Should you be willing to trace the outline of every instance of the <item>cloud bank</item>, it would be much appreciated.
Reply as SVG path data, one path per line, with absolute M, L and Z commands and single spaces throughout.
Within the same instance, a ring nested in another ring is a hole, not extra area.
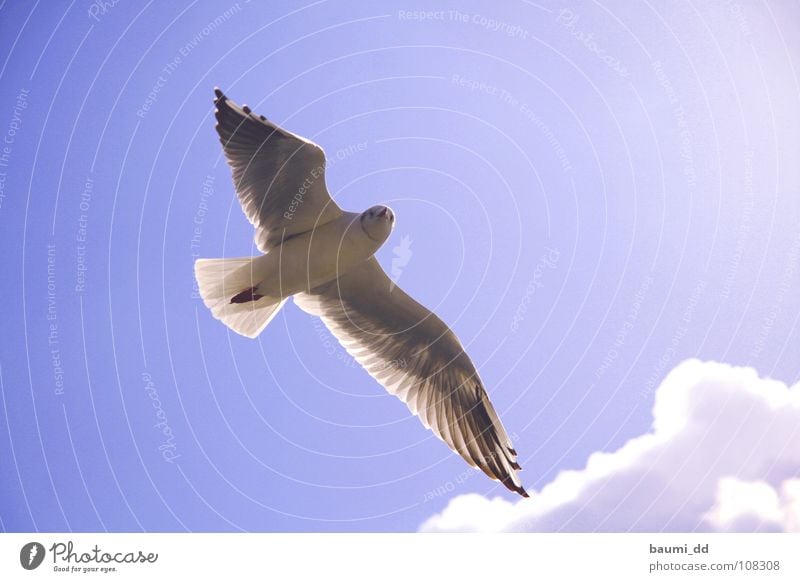
M 779 381 L 759 378 L 755 370 L 689 359 L 676 367 L 659 386 L 655 396 L 652 431 L 634 438 L 614 452 L 591 454 L 583 470 L 563 472 L 529 499 L 514 502 L 472 494 L 455 497 L 441 513 L 428 518 L 419 531 L 604 531 L 608 532 L 773 531 L 800 531 L 800 382 L 791 388 Z

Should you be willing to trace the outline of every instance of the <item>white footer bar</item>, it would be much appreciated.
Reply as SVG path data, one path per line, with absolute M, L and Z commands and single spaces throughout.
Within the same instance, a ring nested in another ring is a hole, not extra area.
M 219 577 L 225 580 L 298 580 L 362 582 L 452 580 L 598 580 L 631 581 L 712 580 L 800 581 L 800 534 L 274 534 L 0 534 L 0 580 L 185 580 L 194 575 L 203 580 Z

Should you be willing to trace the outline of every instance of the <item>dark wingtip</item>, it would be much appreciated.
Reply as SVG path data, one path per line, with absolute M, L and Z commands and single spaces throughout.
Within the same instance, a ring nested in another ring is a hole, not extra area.
M 513 461 L 510 463 L 512 468 L 516 470 L 522 470 L 522 467 L 515 461 Z
M 215 115 L 219 121 L 220 115 L 222 109 L 228 108 L 227 101 L 228 100 L 227 96 L 223 93 L 219 87 L 214 88 L 215 97 L 214 101 L 215 109 Z M 219 129 L 219 123 L 215 126 Z
M 511 475 L 507 475 L 500 478 L 501 483 L 508 489 L 526 498 L 530 496 L 521 485 L 517 485 L 514 481 Z
M 526 490 L 521 486 L 513 485 L 511 486 L 507 485 L 508 488 L 518 494 L 524 498 L 528 498 L 530 497 Z

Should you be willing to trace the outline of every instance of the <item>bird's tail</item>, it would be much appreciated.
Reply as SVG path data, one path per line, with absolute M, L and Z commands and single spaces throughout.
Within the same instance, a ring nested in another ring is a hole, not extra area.
M 225 258 L 221 259 L 198 259 L 195 263 L 195 275 L 201 297 L 214 316 L 235 332 L 250 338 L 257 337 L 278 312 L 286 299 L 256 295 L 254 287 L 259 282 L 253 280 L 253 258 Z

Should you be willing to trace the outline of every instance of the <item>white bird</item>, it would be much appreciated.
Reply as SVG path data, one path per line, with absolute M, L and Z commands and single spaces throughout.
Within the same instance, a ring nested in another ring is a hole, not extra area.
M 392 233 L 395 217 L 391 209 L 380 204 L 360 213 L 343 211 L 332 199 L 325 185 L 326 157 L 321 146 L 292 133 L 228 99 L 219 89 L 215 89 L 217 132 L 232 170 L 235 189 L 245 213 L 256 229 L 255 243 L 263 255 L 244 258 L 200 259 L 195 262 L 195 274 L 203 301 L 217 319 L 239 334 L 252 338 L 258 336 L 290 296 L 301 309 L 320 318 L 343 346 L 386 390 L 400 398 L 419 419 L 465 461 L 512 490 L 528 498 L 518 475 L 517 455 L 472 363 L 455 334 L 440 318 L 410 297 L 386 275 L 374 255 Z

